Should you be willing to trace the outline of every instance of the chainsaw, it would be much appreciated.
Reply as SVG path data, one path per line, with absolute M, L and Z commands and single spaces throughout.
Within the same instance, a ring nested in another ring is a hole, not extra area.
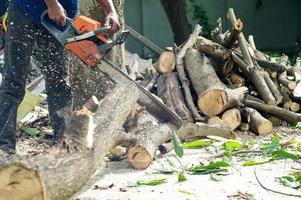
M 116 39 L 112 41 L 108 36 L 108 32 L 111 30 L 111 26 L 102 26 L 100 22 L 96 21 L 85 16 L 77 16 L 74 20 L 66 17 L 66 28 L 62 31 L 53 25 L 47 18 L 47 11 L 44 11 L 41 17 L 41 23 L 56 39 L 59 43 L 83 61 L 86 65 L 91 66 L 96 66 L 111 49 L 116 45 L 123 44 L 128 35 L 130 31 L 123 31 L 119 34 L 117 34 Z
M 111 28 L 110 26 L 101 27 L 101 23 L 84 16 L 78 16 L 73 20 L 69 18 L 66 19 L 66 27 L 62 32 L 58 29 L 46 19 L 47 10 L 41 15 L 41 23 L 56 39 L 59 43 L 78 57 L 87 65 L 93 67 L 99 67 L 102 72 L 108 75 L 118 84 L 122 84 L 135 83 L 138 89 L 139 94 L 138 103 L 146 108 L 146 110 L 158 118 L 162 122 L 170 122 L 179 128 L 182 124 L 182 119 L 176 114 L 169 109 L 166 105 L 162 103 L 147 90 L 142 86 L 130 78 L 127 74 L 122 71 L 112 63 L 104 58 L 106 54 L 113 46 L 124 43 L 125 40 L 129 34 L 129 31 L 123 31 L 117 35 L 115 40 L 110 40 L 107 36 Z M 96 65 L 100 63 L 100 66 Z

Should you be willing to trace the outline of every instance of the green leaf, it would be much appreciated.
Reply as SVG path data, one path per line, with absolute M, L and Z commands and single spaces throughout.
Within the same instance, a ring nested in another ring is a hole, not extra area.
M 281 176 L 283 177 L 279 177 L 280 184 L 281 182 L 282 184 L 291 188 L 298 189 L 296 188 L 300 188 L 301 184 L 300 181 L 296 181 L 293 177 L 289 176 Z
M 280 145 L 280 140 L 279 136 L 274 136 L 271 142 L 262 146 L 261 150 L 265 153 L 271 153 L 276 150 L 279 149 Z
M 222 171 L 228 171 L 224 168 L 226 168 L 230 166 L 228 163 L 220 161 L 214 163 L 212 163 L 208 165 L 198 166 L 192 167 L 187 170 L 193 174 L 207 174 L 214 173 Z
M 301 147 L 298 147 L 297 150 L 299 152 L 301 152 Z
M 237 141 L 228 141 L 223 144 L 223 149 L 226 151 L 224 152 L 230 153 L 234 153 L 232 152 L 238 151 L 242 149 L 242 144 Z
M 166 178 L 162 178 L 160 179 L 145 180 L 141 180 L 137 181 L 137 185 L 140 186 L 144 185 L 147 186 L 154 186 L 159 185 L 165 183 L 166 183 L 167 178 L 166 180 Z
M 212 140 L 194 140 L 196 141 L 187 142 L 183 144 L 183 148 L 188 149 L 202 148 L 205 147 L 209 146 L 214 143 L 213 142 Z
M 270 159 L 266 161 L 248 161 L 243 163 L 242 166 L 252 166 L 265 164 L 273 161 L 275 159 Z
M 276 157 L 278 159 L 287 159 L 298 160 L 299 158 L 299 156 L 288 152 L 282 149 L 272 152 L 272 155 Z
M 293 127 L 296 129 L 297 129 L 301 130 L 301 122 L 299 122 Z
M 182 171 L 178 174 L 178 180 L 179 182 L 183 182 L 187 180 L 186 175 L 185 177 L 185 173 L 186 172 Z
M 182 144 L 178 137 L 178 135 L 174 132 L 172 136 L 173 146 L 174 144 L 174 149 L 176 153 L 177 156 L 181 158 L 183 157 L 184 153 Z
M 40 132 L 39 129 L 35 128 L 27 127 L 29 126 L 24 126 L 23 128 L 22 126 L 22 131 L 24 131 L 24 132 L 32 137 L 37 137 L 38 136 Z

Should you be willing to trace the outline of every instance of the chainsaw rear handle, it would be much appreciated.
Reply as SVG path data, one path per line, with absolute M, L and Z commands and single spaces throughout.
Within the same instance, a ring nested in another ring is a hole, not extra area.
M 76 34 L 75 31 L 76 30 L 72 28 L 72 24 L 73 20 L 67 17 L 66 18 L 66 28 L 62 31 L 61 31 L 47 20 L 46 18 L 47 12 L 47 10 L 46 10 L 42 13 L 41 18 L 41 24 L 57 39 L 62 46 L 64 46 L 66 43 L 66 39 Z

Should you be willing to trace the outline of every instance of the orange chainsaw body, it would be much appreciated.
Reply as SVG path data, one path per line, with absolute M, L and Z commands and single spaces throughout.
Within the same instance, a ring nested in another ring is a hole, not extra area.
M 97 45 L 94 41 L 87 39 L 83 40 L 69 43 L 65 45 L 65 48 L 70 51 L 82 60 L 86 65 L 91 66 L 95 66 L 104 56 L 100 50 L 98 48 L 98 43 Z M 77 16 L 74 20 L 72 24 L 74 28 L 78 31 L 78 34 L 83 34 L 88 32 L 93 31 L 102 27 L 100 22 L 94 20 L 84 16 Z M 111 40 L 107 38 L 105 34 L 100 34 L 96 36 L 97 39 L 104 44 L 111 42 Z

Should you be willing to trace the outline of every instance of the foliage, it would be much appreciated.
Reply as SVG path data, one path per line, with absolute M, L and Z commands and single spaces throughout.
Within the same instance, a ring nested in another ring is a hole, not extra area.
M 222 144 L 224 145 L 222 145 L 225 152 L 225 153 L 230 154 L 235 153 L 233 152 L 238 151 L 242 149 L 242 144 L 237 141 L 228 141 L 224 143 Z
M 183 146 L 176 133 L 174 132 L 172 136 L 173 146 L 174 144 L 174 149 L 178 157 L 182 158 L 184 154 Z
M 154 186 L 159 185 L 165 183 L 166 183 L 167 179 L 166 178 L 162 178 L 160 179 L 155 179 L 145 180 L 141 180 L 137 181 L 137 185 L 140 186 L 144 185 L 147 186 Z
M 261 149 L 264 153 L 269 154 L 267 153 L 271 153 L 276 150 L 280 148 L 280 138 L 279 136 L 275 136 L 271 139 L 273 140 L 269 143 L 264 145 L 263 146 Z
M 191 5 L 191 7 L 187 10 L 190 12 L 192 12 L 192 16 L 193 20 L 196 20 L 203 28 L 203 33 L 202 35 L 207 38 L 211 38 L 211 30 L 214 28 L 212 27 L 214 26 L 210 25 L 209 20 L 206 9 L 205 9 L 203 5 L 200 1 L 196 0 L 189 0 Z
M 23 131 L 27 134 L 32 137 L 36 137 L 39 136 L 40 131 L 38 131 L 40 130 L 36 128 L 32 128 L 28 126 L 23 126 L 22 128 L 22 132 Z
M 262 161 L 248 161 L 243 163 L 242 166 L 252 166 L 265 164 L 271 162 L 275 160 L 273 159 L 268 159 L 270 160 Z
M 184 169 L 183 171 L 181 171 L 178 175 L 178 180 L 179 182 L 183 182 L 187 180 Z
M 290 187 L 291 188 L 297 189 L 301 188 L 301 172 L 295 172 L 290 175 L 291 176 L 286 176 L 278 177 L 279 182 L 286 186 Z
M 227 162 L 217 161 L 219 162 L 215 162 L 208 165 L 202 165 L 189 168 L 188 171 L 192 174 L 196 174 L 201 175 L 213 173 L 223 171 L 227 171 L 226 167 L 230 167 L 230 164 L 226 163 Z
M 193 141 L 187 142 L 183 144 L 183 148 L 188 149 L 203 148 L 211 145 L 212 143 L 213 145 L 213 141 L 211 140 L 197 140 Z

